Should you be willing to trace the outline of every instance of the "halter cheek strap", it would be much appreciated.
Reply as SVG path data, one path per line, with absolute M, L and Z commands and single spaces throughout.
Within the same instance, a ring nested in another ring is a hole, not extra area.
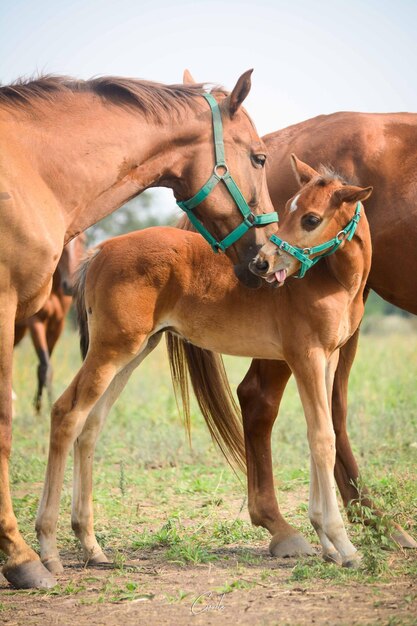
M 294 257 L 301 263 L 300 269 L 295 278 L 303 278 L 308 270 L 318 262 L 322 258 L 334 254 L 344 240 L 351 241 L 357 228 L 358 223 L 361 215 L 361 204 L 359 201 L 356 206 L 355 212 L 353 217 L 343 230 L 338 232 L 335 237 L 322 244 L 309 248 L 302 248 L 293 246 L 276 235 L 270 236 L 270 241 L 276 245 L 282 250 Z M 310 258 L 310 256 L 317 254 L 314 258 Z
M 193 197 L 185 201 L 178 201 L 177 205 L 186 213 L 189 219 L 196 229 L 208 242 L 215 252 L 224 251 L 238 240 L 252 227 L 261 227 L 269 223 L 278 222 L 278 216 L 276 212 L 256 216 L 251 210 L 240 190 L 230 173 L 225 158 L 225 153 L 223 137 L 223 128 L 221 114 L 218 103 L 212 94 L 202 94 L 210 106 L 212 115 L 215 155 L 215 164 L 213 172 L 209 179 Z M 242 223 L 220 241 L 213 237 L 193 212 L 210 194 L 221 180 L 234 200 L 243 218 Z

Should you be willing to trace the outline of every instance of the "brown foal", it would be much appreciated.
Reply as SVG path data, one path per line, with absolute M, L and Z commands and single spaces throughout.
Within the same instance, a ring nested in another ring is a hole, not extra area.
M 73 279 L 77 268 L 85 252 L 85 236 L 83 233 L 69 242 L 65 247 L 53 276 L 51 293 L 44 305 L 36 314 L 27 320 L 23 320 L 15 324 L 15 331 L 14 346 L 18 345 L 28 329 L 39 361 L 37 372 L 38 385 L 34 401 L 35 412 L 40 413 L 42 406 L 42 398 L 43 390 L 46 386 L 50 405 L 53 401 L 52 383 L 53 371 L 51 361 L 51 355 L 64 329 L 66 317 L 72 302 Z
M 0 346 L 0 548 L 8 557 L 2 572 L 15 587 L 49 587 L 56 582 L 20 535 L 11 502 L 8 471 L 11 447 L 12 387 L 12 361 L 15 321 L 29 318 L 42 307 L 50 293 L 53 275 L 65 244 L 82 231 L 145 189 L 156 185 L 172 188 L 178 201 L 186 201 L 196 194 L 212 175 L 214 167 L 213 120 L 203 85 L 164 85 L 133 79 L 106 77 L 85 81 L 54 77 L 45 77 L 0 88 Z M 250 70 L 240 77 L 230 95 L 219 89 L 212 92 L 219 105 L 223 126 L 225 152 L 228 168 L 252 210 L 252 218 L 273 211 L 267 188 L 263 166 L 265 149 L 249 117 L 241 106 L 250 89 Z M 221 240 L 242 222 L 242 215 L 222 182 L 195 210 L 196 215 L 212 235 Z M 252 228 L 227 251 L 241 279 L 249 282 L 257 278 L 249 274 L 248 263 L 277 227 L 273 224 L 261 229 Z
M 365 294 L 372 289 L 389 302 L 417 315 L 417 214 L 415 210 L 417 178 L 417 114 L 405 113 L 374 114 L 349 112 L 340 112 L 307 120 L 263 137 L 268 150 L 267 178 L 272 201 L 279 214 L 283 214 L 287 198 L 296 192 L 297 184 L 290 166 L 289 155 L 294 152 L 314 167 L 330 163 L 344 176 L 360 185 L 367 184 L 373 185 L 374 191 L 366 206 L 366 211 L 372 238 L 372 263 Z M 358 330 L 341 350 L 332 394 L 332 416 L 336 437 L 336 454 L 335 477 L 345 505 L 359 500 L 380 515 L 363 486 L 359 495 L 358 489 L 359 469 L 350 444 L 347 429 L 347 396 L 349 376 L 356 352 L 359 336 Z M 272 363 L 254 360 L 246 376 L 242 412 L 252 412 L 256 398 L 263 397 L 265 404 L 264 412 L 269 413 L 271 404 L 277 404 L 289 375 L 282 374 L 281 381 L 268 385 L 265 372 L 270 370 Z M 397 525 L 392 538 L 402 547 L 417 548 L 417 542 Z M 283 367 L 277 363 L 278 370 Z
M 273 388 L 277 399 L 265 413 L 265 404 L 254 398 L 252 412 L 243 414 L 248 474 L 249 510 L 252 522 L 268 529 L 272 535 L 271 550 L 274 555 L 311 551 L 309 543 L 280 516 L 274 490 L 271 457 L 271 430 L 286 381 L 292 371 L 296 378 L 307 421 L 311 458 L 310 517 L 319 537 L 325 559 L 355 567 L 360 557 L 349 540 L 337 504 L 333 473 L 335 458 L 335 437 L 331 420 L 330 397 L 340 349 L 356 331 L 363 315 L 363 292 L 371 263 L 371 248 L 368 224 L 363 212 L 352 240 L 346 242 L 340 232 L 351 220 L 373 189 L 347 185 L 329 171 L 317 172 L 294 157 L 293 162 L 302 187 L 295 198 L 289 201 L 278 232 L 294 245 L 309 248 L 338 236 L 343 241 L 335 253 L 315 265 L 303 280 L 285 280 L 299 270 L 300 262 L 268 243 L 262 250 L 257 264 L 268 263 L 267 280 L 283 286 L 275 290 L 265 284 L 256 293 L 240 286 L 226 259 L 214 255 L 198 234 L 170 228 L 149 229 L 112 239 L 97 247 L 81 269 L 77 297 L 85 360 L 75 379 L 53 407 L 48 468 L 36 525 L 43 561 L 53 574 L 62 571 L 56 540 L 56 526 L 65 464 L 70 448 L 74 444 L 74 469 L 72 526 L 82 545 L 86 562 L 97 563 L 107 560 L 94 535 L 92 497 L 92 467 L 95 444 L 105 418 L 135 368 L 152 351 L 164 330 L 169 330 L 172 367 L 177 386 L 184 392 L 184 358 L 188 358 L 192 381 L 212 433 L 230 459 L 245 464 L 243 437 L 231 402 L 222 388 L 223 382 L 213 351 L 264 359 L 262 387 Z M 193 362 L 193 349 L 207 358 L 203 367 L 198 358 Z M 241 400 L 250 390 L 245 382 L 238 388 Z

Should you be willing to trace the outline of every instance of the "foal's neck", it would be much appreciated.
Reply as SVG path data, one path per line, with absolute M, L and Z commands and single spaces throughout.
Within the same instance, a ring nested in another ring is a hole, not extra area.
M 362 215 L 356 231 L 351 241 L 345 241 L 335 254 L 330 255 L 325 259 L 329 273 L 343 286 L 346 291 L 351 292 L 353 297 L 360 287 L 364 285 L 368 276 L 371 264 L 371 243 L 369 227 L 366 217 Z
M 146 118 L 139 109 L 126 107 L 103 101 L 96 95 L 86 93 L 70 102 L 64 100 L 51 107 L 49 116 L 40 116 L 33 120 L 27 117 L 24 121 L 29 127 L 25 134 L 33 165 L 54 195 L 63 214 L 66 232 L 66 241 L 118 208 L 127 201 L 150 186 L 171 186 L 171 180 L 181 176 L 181 152 L 175 144 L 187 142 L 187 133 L 193 132 L 197 123 L 196 113 L 189 109 L 184 110 L 183 117 L 188 117 L 187 122 L 175 120 L 167 113 L 166 121 L 158 122 Z M 188 140 L 193 141 L 189 134 Z

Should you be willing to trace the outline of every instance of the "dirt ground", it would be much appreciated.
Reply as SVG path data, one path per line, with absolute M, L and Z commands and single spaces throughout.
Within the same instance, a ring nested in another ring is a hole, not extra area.
M 259 558 L 256 565 L 239 566 L 239 575 L 231 577 L 231 569 L 235 566 L 232 547 L 224 550 L 216 564 L 185 566 L 167 563 L 159 550 L 143 551 L 140 560 L 132 562 L 122 570 L 114 569 L 84 568 L 79 564 L 64 559 L 66 570 L 60 580 L 61 588 L 67 586 L 68 595 L 41 594 L 30 592 L 14 592 L 3 578 L 0 582 L 1 622 L 10 626 L 26 624 L 94 626 L 132 625 L 217 624 L 261 625 L 284 624 L 386 624 L 392 626 L 398 624 L 417 624 L 417 588 L 408 580 L 399 579 L 389 583 L 336 585 L 330 581 L 316 581 L 312 583 L 289 583 L 288 578 L 296 561 L 289 559 L 273 559 L 268 557 L 263 546 L 254 551 Z M 263 582 L 258 574 L 267 567 L 271 573 Z M 236 581 L 228 593 L 223 593 L 230 580 Z M 105 600 L 101 594 L 105 587 Z M 115 595 L 112 602 L 112 588 Z

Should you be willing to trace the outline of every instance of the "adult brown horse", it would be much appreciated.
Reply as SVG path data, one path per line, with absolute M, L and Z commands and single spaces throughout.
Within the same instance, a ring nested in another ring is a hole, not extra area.
M 67 244 L 64 249 L 53 276 L 51 293 L 44 305 L 36 314 L 27 320 L 23 320 L 15 324 L 14 346 L 18 345 L 28 330 L 29 330 L 34 347 L 38 357 L 39 363 L 37 370 L 38 385 L 34 401 L 34 408 L 37 413 L 41 411 L 43 389 L 46 387 L 50 404 L 53 402 L 52 385 L 53 372 L 51 362 L 51 355 L 63 331 L 66 317 L 72 302 L 72 291 L 75 272 L 85 252 L 85 235 L 82 233 Z
M 365 208 L 372 236 L 372 265 L 367 286 L 391 303 L 417 315 L 417 204 L 417 115 L 408 113 L 372 114 L 342 112 L 317 117 L 263 137 L 268 150 L 267 176 L 270 193 L 276 209 L 282 216 L 287 198 L 296 192 L 297 182 L 289 165 L 289 154 L 294 152 L 314 166 L 330 163 L 349 180 L 359 184 L 371 184 L 375 189 Z M 341 350 L 339 362 L 336 372 L 332 400 L 332 416 L 336 439 L 336 454 L 335 477 L 345 505 L 360 498 L 358 488 L 359 469 L 351 448 L 347 431 L 347 392 L 349 375 L 357 348 L 358 330 Z M 244 419 L 250 421 L 261 419 L 273 428 L 283 390 L 291 374 L 290 369 L 283 363 L 258 359 L 253 361 L 240 389 L 239 398 Z M 264 480 L 265 516 L 281 520 L 283 530 L 282 539 L 274 550 L 276 554 L 294 554 L 300 552 L 300 544 L 287 542 L 287 524 L 280 514 L 275 493 L 271 468 Z M 403 547 L 417 548 L 417 542 L 398 526 L 392 537 Z M 362 503 L 380 513 L 362 488 Z
M 230 95 L 215 89 L 209 99 L 202 85 L 166 85 L 124 78 L 99 78 L 85 82 L 52 77 L 0 87 L 0 375 L 2 383 L 0 391 L 0 548 L 9 556 L 2 572 L 15 587 L 50 587 L 55 581 L 20 535 L 11 502 L 8 471 L 11 440 L 12 357 L 15 319 L 27 319 L 42 307 L 50 292 L 53 275 L 65 243 L 145 189 L 154 186 L 171 187 L 177 199 L 210 231 L 216 246 L 232 231 L 234 244 L 227 251 L 242 279 L 249 280 L 248 262 L 275 229 L 275 224 L 256 231 L 251 226 L 265 223 L 263 213 L 273 214 L 263 169 L 265 149 L 250 119 L 241 106 L 250 89 L 250 71 L 241 76 Z M 225 150 L 227 163 L 218 155 Z M 219 138 L 223 131 L 224 145 Z M 233 186 L 234 198 L 229 191 Z
M 86 561 L 96 563 L 107 560 L 94 535 L 92 504 L 92 467 L 95 443 L 105 418 L 133 371 L 157 344 L 163 330 L 170 330 L 200 348 L 233 354 L 272 359 L 272 370 L 276 373 L 275 359 L 292 369 L 297 380 L 308 426 L 308 435 L 312 458 L 310 517 L 319 536 L 325 558 L 352 567 L 358 562 L 357 552 L 349 540 L 337 504 L 333 474 L 335 449 L 329 402 L 339 349 L 356 330 L 363 314 L 363 293 L 371 261 L 370 232 L 360 202 L 368 197 L 372 189 L 345 185 L 337 176 L 323 172 L 319 174 L 303 163 L 294 160 L 300 179 L 309 180 L 297 196 L 298 212 L 286 211 L 279 233 L 303 248 L 326 243 L 333 253 L 302 281 L 284 280 L 298 270 L 300 262 L 282 252 L 284 266 L 275 268 L 275 274 L 285 286 L 275 291 L 265 285 L 256 293 L 239 284 L 225 259 L 212 255 L 207 245 L 197 234 L 170 228 L 149 229 L 109 240 L 95 250 L 81 269 L 77 298 L 85 359 L 79 372 L 52 410 L 50 449 L 46 479 L 36 525 L 43 563 L 54 573 L 62 571 L 56 540 L 56 526 L 66 458 L 74 443 L 74 483 L 72 526 L 82 545 Z M 217 375 L 218 360 L 210 357 L 203 368 L 191 362 L 193 382 L 211 432 L 227 455 L 243 466 L 245 450 L 240 426 L 221 374 Z M 244 423 L 249 485 L 249 510 L 253 521 L 266 527 L 273 534 L 272 545 L 280 534 L 279 520 L 265 517 L 264 477 L 268 472 L 267 461 L 271 446 L 269 424 L 261 419 Z M 171 347 L 174 377 L 183 393 L 186 387 L 181 339 L 173 337 Z

